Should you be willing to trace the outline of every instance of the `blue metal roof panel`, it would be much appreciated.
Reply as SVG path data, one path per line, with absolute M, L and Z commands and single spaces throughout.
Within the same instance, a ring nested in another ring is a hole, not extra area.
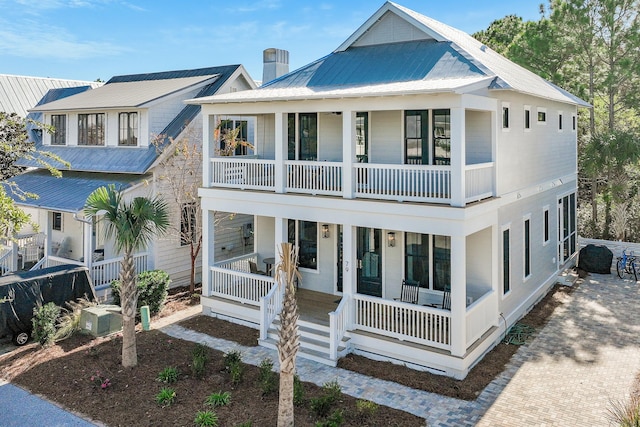
M 116 76 L 112 77 L 106 84 L 152 80 L 160 80 L 182 78 L 204 76 L 218 74 L 231 74 L 241 65 L 226 65 L 222 66 L 210 67 L 197 69 L 169 71 L 152 73 Z
M 266 88 L 315 87 L 329 86 L 333 87 L 370 85 L 405 81 L 473 77 L 483 76 L 487 74 L 471 60 L 461 54 L 448 42 L 437 42 L 433 40 L 416 41 L 359 47 L 353 47 L 341 52 L 335 52 L 316 62 L 262 86 Z
M 117 188 L 125 189 L 141 181 L 147 177 L 138 175 L 87 173 L 79 172 L 63 171 L 63 177 L 59 178 L 54 177 L 47 170 L 36 170 L 14 177 L 10 181 L 15 182 L 22 190 L 37 194 L 40 198 L 23 200 L 13 195 L 12 196 L 16 203 L 23 206 L 68 212 L 77 212 L 84 207 L 87 197 L 97 188 L 111 184 L 115 184 Z

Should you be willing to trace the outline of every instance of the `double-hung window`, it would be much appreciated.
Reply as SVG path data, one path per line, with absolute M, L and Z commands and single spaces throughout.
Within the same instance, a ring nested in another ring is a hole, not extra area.
M 51 145 L 66 145 L 66 115 L 62 114 L 60 115 L 51 115 L 51 126 L 53 127 L 53 131 L 51 135 Z
M 104 145 L 105 139 L 105 113 L 93 113 L 91 114 L 78 114 L 78 145 L 95 146 L 99 146 Z
M 450 288 L 451 280 L 451 245 L 449 236 L 430 235 L 415 233 L 405 233 L 405 275 L 406 279 L 419 282 L 421 287 L 434 290 L 443 291 Z
M 222 120 L 220 124 L 220 151 L 228 155 L 235 155 L 237 156 L 248 155 L 247 133 L 248 129 L 248 121 L 244 120 L 229 120 Z M 231 141 L 225 140 L 224 136 L 235 130 L 239 131 L 235 141 Z M 229 147 L 225 146 L 230 143 L 236 146 Z
M 318 266 L 317 256 L 318 240 L 318 227 L 316 222 L 302 221 L 288 219 L 288 242 L 298 246 L 298 254 L 299 266 L 302 268 L 317 270 Z
M 134 112 L 130 112 L 126 113 L 119 113 L 119 135 L 118 146 L 137 146 L 138 140 L 138 113 Z
M 524 278 L 527 279 L 531 274 L 531 250 L 530 227 L 531 221 L 530 216 L 525 216 L 523 224 L 523 235 L 524 257 Z
M 510 290 L 511 285 L 510 276 L 511 271 L 510 256 L 510 230 L 508 226 L 504 226 L 502 232 L 502 276 L 503 294 L 507 294 Z
M 288 160 L 309 160 L 313 161 L 317 160 L 318 154 L 318 118 L 317 113 L 288 113 Z

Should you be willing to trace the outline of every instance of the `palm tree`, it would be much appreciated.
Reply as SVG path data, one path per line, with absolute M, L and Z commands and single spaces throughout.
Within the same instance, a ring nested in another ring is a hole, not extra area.
M 116 189 L 113 184 L 106 187 L 101 187 L 92 192 L 87 199 L 84 210 L 86 215 L 92 217 L 97 215 L 104 214 L 101 220 L 105 222 L 105 237 L 114 241 L 116 249 L 124 254 L 121 264 L 120 277 L 121 287 L 120 291 L 123 325 L 122 366 L 127 367 L 137 366 L 137 356 L 135 330 L 135 321 L 137 306 L 138 292 L 135 281 L 136 273 L 133 258 L 134 252 L 145 249 L 155 235 L 163 234 L 169 226 L 168 208 L 165 202 L 157 198 L 136 197 L 130 202 L 125 201 L 122 192 Z
M 298 248 L 290 243 L 282 243 L 279 252 L 280 261 L 276 268 L 275 276 L 278 286 L 285 286 L 283 305 L 280 315 L 280 324 L 278 350 L 280 366 L 279 405 L 277 427 L 294 427 L 294 414 L 293 395 L 294 387 L 295 363 L 299 345 L 297 302 L 295 296 L 295 280 L 301 278 L 297 268 Z

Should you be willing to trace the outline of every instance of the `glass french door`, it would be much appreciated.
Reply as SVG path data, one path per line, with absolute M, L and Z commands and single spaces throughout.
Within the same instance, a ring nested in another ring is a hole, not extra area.
M 571 194 L 558 199 L 558 264 L 560 265 L 570 258 L 576 250 L 576 239 L 577 235 L 576 218 L 575 192 Z
M 357 227 L 357 257 L 358 261 L 357 276 L 357 292 L 361 294 L 382 297 L 382 249 L 381 241 L 382 233 L 380 229 Z
M 428 110 L 409 110 L 405 112 L 405 163 L 416 165 L 429 165 L 428 130 Z

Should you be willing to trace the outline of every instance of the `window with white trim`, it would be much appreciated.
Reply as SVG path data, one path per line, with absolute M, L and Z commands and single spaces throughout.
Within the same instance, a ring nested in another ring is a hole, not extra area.
M 510 127 L 510 104 L 508 103 L 502 103 L 502 126 L 503 130 L 508 130 Z
M 510 230 L 509 225 L 505 225 L 502 230 L 502 287 L 503 295 L 508 293 L 510 290 L 510 272 L 511 268 L 510 259 Z
M 126 112 L 124 113 L 119 113 L 119 133 L 118 146 L 137 146 L 138 142 L 138 112 Z
M 537 123 L 540 124 L 546 124 L 547 118 L 547 112 L 546 108 L 538 108 L 537 111 Z
M 315 222 L 288 219 L 288 242 L 298 246 L 298 252 L 299 266 L 302 268 L 317 270 L 318 266 L 317 258 L 318 240 L 318 224 Z
M 53 211 L 55 212 L 51 212 L 52 216 L 52 221 L 51 226 L 52 230 L 61 231 L 63 231 L 63 217 L 61 212 L 57 212 Z
M 66 145 L 66 114 L 55 115 L 55 114 L 51 116 L 51 126 L 53 127 L 53 131 L 51 134 L 51 145 Z
M 547 205 L 543 207 L 543 244 L 545 245 L 549 243 L 550 239 L 550 210 L 549 205 Z
M 524 127 L 525 131 L 530 130 L 531 126 L 531 107 L 529 106 L 525 106 L 524 109 Z
M 561 110 L 558 114 L 558 130 L 561 131 L 563 130 L 563 113 Z
M 524 279 L 527 279 L 531 274 L 531 241 L 530 237 L 531 219 L 530 215 L 526 215 L 523 220 L 523 245 L 524 263 L 523 267 L 524 275 Z
M 78 114 L 78 145 L 93 146 L 102 146 L 105 142 L 105 113 L 93 113 L 91 114 Z

